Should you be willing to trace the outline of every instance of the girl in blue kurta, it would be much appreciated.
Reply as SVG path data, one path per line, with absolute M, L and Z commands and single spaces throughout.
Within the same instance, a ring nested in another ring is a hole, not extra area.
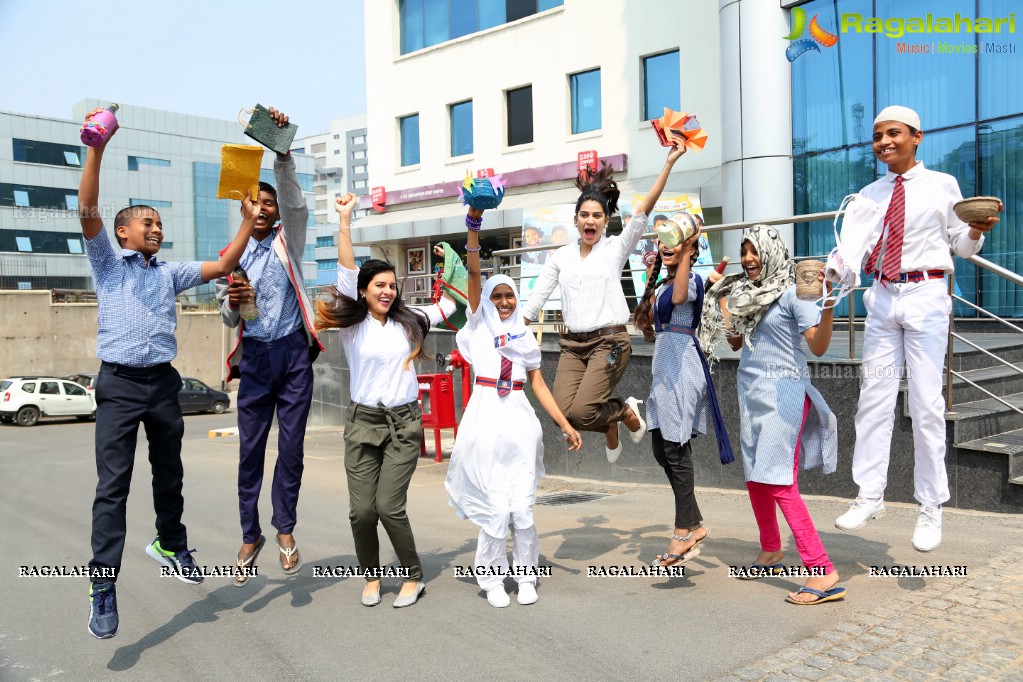
M 647 419 L 655 459 L 664 470 L 673 491 L 675 502 L 674 532 L 666 553 L 659 555 L 652 564 L 656 566 L 669 566 L 684 563 L 700 554 L 699 544 L 709 535 L 695 497 L 691 439 L 707 432 L 707 421 L 713 417 L 722 464 L 734 461 L 705 358 L 695 336 L 703 304 L 704 283 L 700 276 L 690 271 L 699 254 L 699 233 L 670 249 L 658 239 L 656 254 L 648 274 L 648 283 L 640 304 L 635 311 L 635 325 L 648 341 L 655 341 L 652 365 L 652 386 L 647 402 Z M 691 214 L 683 212 L 664 222 L 680 236 L 682 222 L 693 232 L 697 232 L 697 223 Z M 667 270 L 667 278 L 657 282 L 662 263 Z M 712 279 L 720 279 L 721 275 L 714 273 Z
M 741 264 L 744 272 L 723 278 L 708 293 L 714 304 L 705 306 L 701 339 L 707 348 L 726 337 L 733 350 L 742 349 L 738 373 L 738 389 L 741 423 L 741 446 L 747 487 L 760 532 L 761 552 L 750 568 L 748 578 L 781 573 L 783 554 L 775 507 L 779 506 L 792 531 L 797 550 L 810 575 L 803 588 L 787 597 L 790 603 L 807 605 L 842 599 L 846 589 L 837 587 L 839 575 L 830 561 L 798 490 L 799 460 L 806 469 L 822 466 L 826 474 L 835 471 L 837 460 L 837 420 L 818 391 L 811 385 L 801 336 L 815 355 L 821 356 L 830 344 L 833 316 L 830 305 L 821 313 L 814 303 L 797 299 L 794 284 L 794 265 L 776 228 L 758 224 L 743 232 Z

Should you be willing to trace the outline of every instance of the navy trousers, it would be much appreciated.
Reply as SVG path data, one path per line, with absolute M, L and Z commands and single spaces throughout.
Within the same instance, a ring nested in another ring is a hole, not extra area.
M 278 450 L 271 495 L 273 511 L 271 522 L 280 534 L 291 534 L 297 521 L 297 506 L 304 464 L 304 441 L 307 419 L 312 401 L 313 373 L 304 328 L 269 344 L 245 338 L 240 369 L 241 378 L 237 400 L 240 452 L 238 479 L 239 507 L 244 543 L 256 543 L 261 535 L 258 506 L 265 464 L 265 450 L 275 411 L 278 424 Z
M 126 504 L 133 470 L 139 423 L 144 424 L 148 439 L 157 534 L 164 549 L 180 551 L 187 547 L 186 529 L 181 520 L 183 511 L 181 446 L 184 427 L 178 396 L 182 384 L 179 373 L 168 363 L 149 368 L 132 368 L 103 362 L 95 387 L 97 404 L 95 432 L 95 443 L 98 480 L 94 502 L 91 544 L 93 552 L 90 568 L 120 569 L 126 531 Z M 112 578 L 93 574 L 91 582 L 105 582 Z

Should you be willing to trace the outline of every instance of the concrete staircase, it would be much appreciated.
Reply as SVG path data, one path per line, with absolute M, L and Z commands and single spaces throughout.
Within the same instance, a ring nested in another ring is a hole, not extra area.
M 950 483 L 958 488 L 954 498 L 956 506 L 1010 512 L 1023 512 L 1023 416 L 962 380 L 953 378 L 953 408 L 945 413 L 948 426 L 948 463 L 954 466 L 956 473 L 952 478 L 953 467 L 949 465 Z M 980 351 L 960 342 L 954 342 L 953 369 L 1019 409 L 1023 409 L 1023 373 L 1002 364 Z M 1023 367 L 1023 336 L 1016 334 L 972 334 L 959 332 L 971 341 L 1018 367 Z M 908 389 L 903 381 L 903 413 L 908 416 Z

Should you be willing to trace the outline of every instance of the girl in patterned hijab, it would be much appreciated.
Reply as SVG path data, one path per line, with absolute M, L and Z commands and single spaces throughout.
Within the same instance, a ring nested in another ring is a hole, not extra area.
M 726 335 L 742 336 L 745 344 L 752 349 L 750 338 L 768 307 L 782 295 L 794 282 L 795 268 L 787 249 L 777 229 L 768 225 L 758 224 L 746 229 L 742 236 L 742 243 L 749 242 L 759 256 L 759 265 L 755 270 L 744 264 L 742 272 L 726 276 L 720 280 L 707 292 L 708 304 L 704 306 L 700 335 L 700 342 L 710 359 L 714 359 L 714 346 L 725 340 Z M 719 302 L 724 298 L 730 316 L 727 321 L 723 317 Z

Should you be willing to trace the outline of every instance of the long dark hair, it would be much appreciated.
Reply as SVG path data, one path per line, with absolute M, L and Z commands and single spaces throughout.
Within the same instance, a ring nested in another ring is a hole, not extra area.
M 341 294 L 335 285 L 326 291 L 328 298 L 319 298 L 316 302 L 316 319 L 315 326 L 318 332 L 330 328 L 349 328 L 362 322 L 369 314 L 368 304 L 365 297 L 359 293 L 356 301 Z M 425 315 L 406 306 L 401 298 L 401 293 L 399 288 L 388 312 L 387 317 L 403 327 L 413 348 L 403 365 L 406 370 L 414 359 L 427 359 L 423 349 L 425 337 L 429 330 L 429 322 Z M 387 272 L 396 273 L 393 264 L 377 259 L 369 259 L 360 267 L 357 282 L 357 292 L 367 289 L 370 283 L 377 275 Z
M 634 312 L 634 327 L 641 332 L 647 342 L 652 342 L 656 339 L 653 327 L 653 304 L 654 292 L 659 285 L 672 283 L 674 276 L 674 272 L 659 282 L 657 278 L 662 266 L 662 259 L 660 249 L 658 248 L 652 268 L 648 276 L 647 283 L 640 302 Z M 690 261 L 690 267 L 694 266 L 698 260 L 700 249 L 699 240 L 697 239 L 695 252 Z M 701 315 L 702 311 L 694 311 L 697 318 Z
M 575 183 L 581 194 L 576 203 L 575 214 L 578 215 L 582 204 L 586 201 L 592 200 L 600 203 L 607 217 L 617 212 L 620 193 L 618 186 L 612 178 L 614 170 L 606 161 L 602 161 L 600 170 L 594 173 L 588 165 L 578 176 Z

